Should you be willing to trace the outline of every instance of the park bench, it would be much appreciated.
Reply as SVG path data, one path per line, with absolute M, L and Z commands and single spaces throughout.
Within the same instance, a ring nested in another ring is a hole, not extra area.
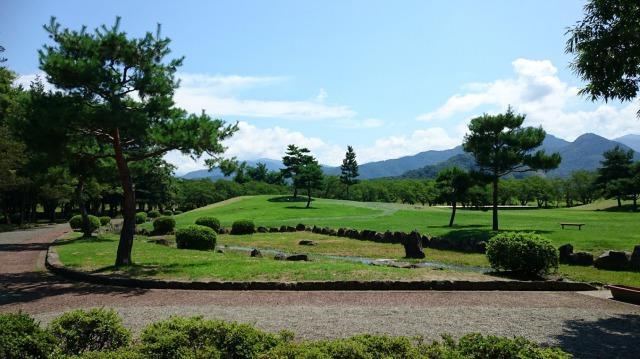
M 586 224 L 582 223 L 560 223 L 560 224 L 563 230 L 565 226 L 571 226 L 578 227 L 579 230 L 581 230 L 581 227 Z

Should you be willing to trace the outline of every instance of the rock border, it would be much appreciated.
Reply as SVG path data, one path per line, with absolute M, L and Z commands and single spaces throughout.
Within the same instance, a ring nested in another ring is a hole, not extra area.
M 227 282 L 217 281 L 194 281 L 190 282 L 165 280 L 141 279 L 110 275 L 96 274 L 77 270 L 66 267 L 59 261 L 58 254 L 53 250 L 53 246 L 49 246 L 45 259 L 45 266 L 51 273 L 71 280 L 103 285 L 149 289 L 207 290 L 243 291 L 254 290 L 287 291 L 408 291 L 425 290 L 458 291 L 590 291 L 599 289 L 588 283 L 564 281 L 485 281 L 479 282 L 467 281 L 322 281 L 285 282 L 247 281 L 231 281 Z

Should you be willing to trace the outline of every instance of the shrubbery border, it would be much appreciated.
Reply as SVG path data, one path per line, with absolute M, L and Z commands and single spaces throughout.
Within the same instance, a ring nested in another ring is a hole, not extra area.
M 462 281 L 450 281 L 446 280 L 436 281 L 304 281 L 300 282 L 232 281 L 225 282 L 219 281 L 197 281 L 189 282 L 145 279 L 129 278 L 120 276 L 95 274 L 77 270 L 66 267 L 59 261 L 57 254 L 50 245 L 46 255 L 45 262 L 46 268 L 53 274 L 72 280 L 104 285 L 150 289 L 216 290 L 266 290 L 289 291 L 366 291 L 370 290 L 383 291 L 401 290 L 406 291 L 426 290 L 461 291 L 584 291 L 598 290 L 595 286 L 587 283 L 564 281 Z

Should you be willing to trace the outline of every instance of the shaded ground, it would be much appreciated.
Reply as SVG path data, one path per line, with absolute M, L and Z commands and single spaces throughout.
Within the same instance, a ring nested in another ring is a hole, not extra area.
M 38 270 L 37 263 L 42 260 L 44 245 L 67 229 L 65 225 L 0 235 L 0 312 L 24 310 L 46 323 L 61 313 L 71 309 L 101 306 L 114 308 L 121 313 L 127 326 L 138 329 L 149 323 L 173 315 L 194 315 L 252 323 L 266 330 L 290 329 L 306 339 L 338 337 L 364 332 L 397 335 L 421 335 L 429 339 L 438 339 L 440 333 L 462 334 L 475 331 L 508 336 L 521 335 L 538 342 L 559 345 L 581 358 L 636 357 L 636 348 L 640 338 L 640 307 L 580 293 L 538 292 L 318 292 L 238 292 L 151 290 L 134 289 L 71 283 Z

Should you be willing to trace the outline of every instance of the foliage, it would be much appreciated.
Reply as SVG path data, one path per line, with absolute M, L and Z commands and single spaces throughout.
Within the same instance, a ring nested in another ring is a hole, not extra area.
M 87 215 L 88 223 L 88 233 L 91 233 L 98 229 L 101 225 L 101 221 L 98 217 L 91 215 Z M 83 224 L 83 220 L 81 215 L 77 215 L 72 217 L 69 221 L 70 227 L 75 230 L 81 229 Z
M 145 212 L 137 212 L 135 215 L 135 223 L 137 224 L 141 224 L 146 222 L 147 220 L 147 213 Z
M 160 217 L 161 214 L 160 211 L 156 210 L 152 210 L 147 212 L 147 216 L 152 219 L 159 217 Z
M 207 217 L 201 217 L 197 219 L 196 218 L 195 224 L 205 226 L 210 228 L 217 232 L 219 231 L 221 227 L 220 222 L 217 218 L 213 217 L 205 216 Z
M 341 171 L 340 182 L 346 186 L 346 197 L 349 198 L 349 190 L 350 186 L 355 184 L 358 182 L 357 177 L 359 176 L 358 169 L 358 164 L 356 160 L 356 155 L 352 147 L 353 146 L 348 146 L 342 164 L 340 167 Z
M 598 170 L 598 176 L 596 180 L 596 185 L 603 191 L 605 198 L 617 198 L 619 208 L 621 205 L 620 200 L 627 192 L 632 183 L 628 183 L 632 176 L 631 169 L 633 161 L 634 151 L 630 149 L 626 151 L 619 146 L 617 146 L 612 149 L 604 152 L 601 166 Z
M 104 226 L 109 225 L 111 222 L 111 218 L 108 216 L 100 216 L 99 219 L 101 225 Z
M 306 148 L 298 148 L 296 145 L 290 144 L 285 152 L 285 156 L 283 156 L 282 161 L 285 167 L 282 171 L 283 178 L 292 180 L 294 192 L 294 197 L 297 197 L 298 183 L 296 182 L 296 178 L 298 174 L 303 163 L 309 162 L 309 159 L 308 159 L 310 151 Z
M 169 233 L 173 231 L 176 223 L 174 217 L 164 216 L 153 219 L 153 227 L 154 233 L 159 234 L 165 234 Z
M 254 233 L 255 231 L 255 225 L 253 221 L 249 220 L 238 220 L 233 222 L 231 230 L 231 234 L 237 235 L 250 234 Z
M 636 1 L 614 0 L 590 0 L 584 7 L 585 17 L 567 32 L 571 37 L 567 40 L 566 51 L 575 55 L 570 67 L 588 84 L 578 93 L 590 96 L 592 101 L 600 99 L 608 100 L 617 99 L 624 101 L 630 101 L 636 98 L 640 84 L 640 58 L 638 54 L 640 50 L 640 40 L 637 35 L 640 31 L 640 24 L 637 20 L 640 16 L 640 4 Z
M 303 162 L 299 165 L 297 174 L 294 180 L 296 186 L 305 189 L 307 192 L 307 201 L 306 208 L 310 208 L 312 190 L 321 188 L 322 184 L 323 174 L 322 170 L 316 159 L 311 156 L 306 156 Z
M 493 184 L 493 230 L 498 230 L 498 186 L 500 178 L 511 173 L 524 172 L 538 170 L 549 170 L 558 167 L 562 157 L 557 153 L 548 156 L 543 150 L 535 150 L 543 143 L 546 133 L 542 128 L 522 127 L 526 115 L 518 115 L 509 107 L 506 113 L 494 115 L 485 115 L 472 119 L 469 125 L 469 133 L 465 137 L 463 145 L 464 150 L 473 154 L 480 173 L 486 175 Z
M 39 324 L 27 314 L 19 313 L 2 313 L 0 316 L 0 358 L 13 359 L 34 359 L 47 358 L 53 350 L 55 344 L 54 337 L 48 332 L 40 328 Z
M 449 223 L 449 227 L 453 226 L 456 210 L 457 202 L 463 200 L 472 184 L 471 176 L 466 172 L 456 167 L 443 169 L 438 175 L 436 180 L 437 186 L 441 194 L 446 200 L 447 202 L 451 203 L 452 209 L 451 217 Z
M 197 225 L 190 225 L 183 228 L 177 229 L 175 233 L 177 248 L 183 249 L 211 250 L 215 248 L 217 236 L 216 232 L 209 227 Z
M 59 347 L 62 352 L 66 354 L 79 354 L 88 351 L 114 350 L 129 345 L 131 341 L 131 334 L 127 329 L 123 327 L 121 319 L 115 311 L 101 308 L 95 308 L 88 310 L 76 310 L 65 313 L 51 322 L 49 326 L 49 330 L 56 339 Z
M 69 219 L 69 223 L 70 227 L 74 230 L 77 230 L 81 228 L 82 224 L 82 216 L 80 215 L 75 215 Z
M 559 258 L 558 250 L 552 244 L 549 240 L 539 235 L 533 233 L 517 232 L 503 232 L 491 238 L 487 245 L 486 255 L 492 267 L 497 270 L 504 270 L 511 271 L 520 275 L 531 276 L 545 275 L 558 268 Z

